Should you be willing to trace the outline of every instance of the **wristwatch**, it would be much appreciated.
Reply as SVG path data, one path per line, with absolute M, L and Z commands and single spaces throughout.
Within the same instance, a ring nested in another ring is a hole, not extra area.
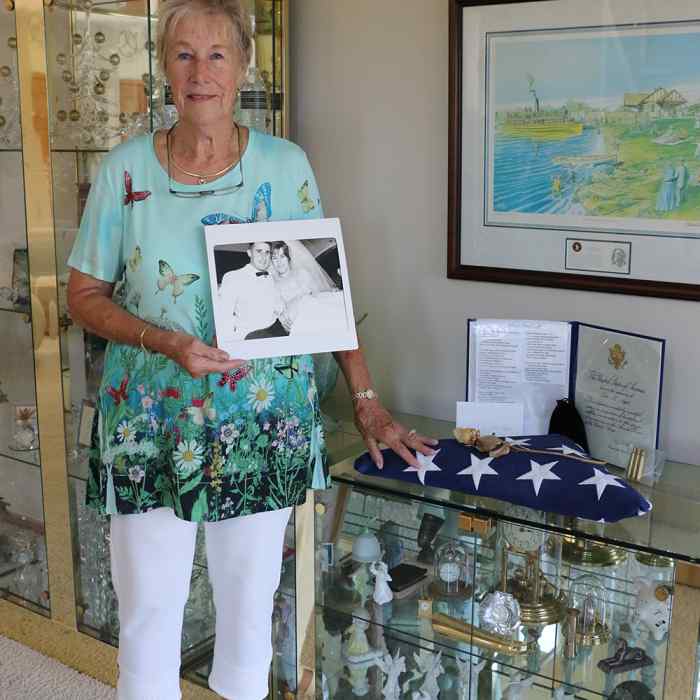
M 373 389 L 369 388 L 364 390 L 359 391 L 352 394 L 351 397 L 353 401 L 361 399 L 370 399 L 370 400 L 378 398 L 378 395 Z

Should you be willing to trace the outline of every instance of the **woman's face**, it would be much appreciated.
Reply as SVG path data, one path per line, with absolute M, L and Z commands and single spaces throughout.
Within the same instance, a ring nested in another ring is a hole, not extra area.
M 220 14 L 195 13 L 184 16 L 176 25 L 169 38 L 166 50 L 166 75 L 172 87 L 173 98 L 180 120 L 199 126 L 215 125 L 223 119 L 232 123 L 237 90 L 243 76 L 240 54 L 233 41 L 233 29 L 229 20 Z
M 289 270 L 290 262 L 283 249 L 279 248 L 272 251 L 272 264 L 277 273 L 284 276 Z

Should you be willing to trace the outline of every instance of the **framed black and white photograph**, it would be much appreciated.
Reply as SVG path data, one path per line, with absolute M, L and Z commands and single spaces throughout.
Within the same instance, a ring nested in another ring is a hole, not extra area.
M 236 358 L 248 359 L 355 349 L 358 345 L 341 227 L 337 219 L 310 220 L 205 226 L 207 249 L 218 346 Z
M 696 61 L 700 31 L 700 16 L 694 3 L 678 0 L 639 3 L 634 0 L 450 0 L 450 98 L 448 228 L 448 277 L 700 300 L 696 261 L 700 258 L 700 64 Z

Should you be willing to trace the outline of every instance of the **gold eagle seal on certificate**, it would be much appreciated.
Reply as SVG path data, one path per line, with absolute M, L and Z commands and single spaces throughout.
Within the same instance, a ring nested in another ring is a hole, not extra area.
M 617 370 L 622 369 L 627 363 L 626 354 L 621 345 L 616 342 L 609 350 L 609 357 L 608 362 Z

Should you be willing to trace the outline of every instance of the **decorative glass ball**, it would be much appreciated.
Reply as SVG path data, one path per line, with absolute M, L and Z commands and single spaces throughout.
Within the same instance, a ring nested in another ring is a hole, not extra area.
M 2 128 L 5 126 L 6 122 L 6 120 L 4 116 L 2 115 L 0 115 L 0 128 Z
M 99 73 L 99 77 L 100 81 L 105 82 L 110 78 L 111 74 L 108 70 L 104 69 L 102 69 Z
M 464 546 L 453 540 L 449 540 L 436 550 L 434 561 L 434 568 L 435 580 L 443 593 L 457 593 L 465 587 L 466 581 L 468 555 Z
M 352 558 L 354 561 L 368 563 L 380 560 L 381 554 L 380 544 L 374 533 L 367 529 L 355 538 L 352 550 Z
M 9 36 L 7 43 L 9 48 L 12 49 L 16 49 L 17 47 L 17 41 L 16 37 L 12 36 L 10 38 Z
M 128 121 L 128 117 L 126 113 L 124 112 L 120 112 L 118 119 L 121 124 L 126 124 Z
M 64 122 L 68 119 L 68 114 L 66 110 L 59 110 L 56 115 L 58 121 L 60 122 Z
M 81 116 L 79 111 L 75 109 L 72 109 L 69 114 L 69 119 L 74 122 L 76 122 L 80 119 L 80 115 Z
M 78 33 L 74 33 L 72 36 L 72 40 L 73 42 L 76 46 L 80 46 L 82 43 L 83 39 L 82 35 Z
M 110 55 L 109 59 L 110 63 L 114 66 L 118 66 L 120 63 L 120 56 L 116 53 L 114 53 Z
M 105 87 L 103 83 L 97 82 L 94 87 L 94 91 L 96 95 L 103 95 L 105 92 Z
M 67 59 L 65 54 L 63 53 L 58 53 L 56 56 L 56 63 L 59 65 L 63 65 L 65 64 Z
M 97 31 L 95 35 L 95 41 L 97 44 L 101 44 L 105 42 L 106 41 L 106 37 L 104 33 L 100 31 Z
M 6 65 L 2 65 L 1 67 L 0 65 L 0 76 L 4 77 L 5 78 L 9 77 L 12 73 L 11 69 L 10 67 Z
M 64 82 L 70 83 L 73 79 L 73 75 L 71 71 L 69 70 L 63 70 L 62 74 L 62 78 Z

